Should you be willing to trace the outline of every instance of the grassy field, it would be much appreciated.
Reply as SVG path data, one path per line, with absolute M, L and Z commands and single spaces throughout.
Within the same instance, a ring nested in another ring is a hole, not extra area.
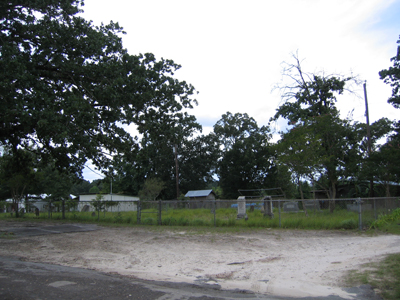
M 293 213 L 281 213 L 280 219 L 277 210 L 274 218 L 264 217 L 261 210 L 247 211 L 248 220 L 241 219 L 237 220 L 237 210 L 233 208 L 222 208 L 216 210 L 215 216 L 209 209 L 170 209 L 162 212 L 161 221 L 162 225 L 169 226 L 191 226 L 200 227 L 204 226 L 229 227 L 270 228 L 278 228 L 313 229 L 317 230 L 326 229 L 358 229 L 358 214 L 347 210 L 338 210 L 333 213 L 324 210 L 320 212 L 310 212 L 307 218 L 303 212 Z M 65 212 L 65 220 L 84 222 L 97 222 L 103 224 L 120 224 L 133 225 L 137 224 L 137 212 L 93 212 Z M 159 217 L 156 209 L 148 209 L 142 211 L 141 220 L 141 225 L 158 225 Z M 34 213 L 26 213 L 21 217 L 24 219 L 45 219 L 62 220 L 62 212 L 53 212 L 50 217 L 48 213 L 41 213 L 38 218 Z M 373 216 L 363 217 L 363 222 L 364 226 L 369 226 L 373 220 Z M 0 218 L 12 218 L 10 213 L 2 213 Z

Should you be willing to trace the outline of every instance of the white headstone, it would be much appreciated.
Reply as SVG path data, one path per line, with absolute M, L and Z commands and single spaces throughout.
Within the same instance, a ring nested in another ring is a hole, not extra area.
M 238 196 L 237 202 L 238 206 L 238 210 L 237 219 L 240 219 L 245 218 L 247 221 L 246 207 L 246 203 L 245 196 L 240 196 L 239 198 Z

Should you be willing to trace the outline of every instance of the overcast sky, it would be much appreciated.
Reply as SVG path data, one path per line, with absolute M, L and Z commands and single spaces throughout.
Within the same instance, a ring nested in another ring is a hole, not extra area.
M 371 123 L 383 117 L 399 119 L 400 112 L 386 102 L 392 89 L 380 80 L 378 72 L 391 66 L 390 58 L 395 57 L 400 31 L 400 0 L 288 0 L 272 1 L 250 0 L 242 1 L 228 0 L 199 1 L 179 0 L 124 0 L 85 0 L 83 17 L 93 21 L 95 25 L 112 21 L 119 23 L 127 33 L 123 38 L 123 44 L 130 54 L 135 54 L 151 52 L 158 58 L 172 59 L 183 67 L 175 74 L 177 78 L 192 84 L 199 93 L 195 98 L 200 102 L 191 112 L 203 127 L 203 133 L 207 134 L 224 113 L 246 113 L 257 121 L 259 126 L 266 125 L 281 103 L 280 92 L 272 88 L 282 80 L 282 62 L 293 63 L 292 54 L 298 52 L 304 71 L 330 74 L 357 75 L 361 81 L 366 79 L 370 119 Z M 354 87 L 359 97 L 350 94 L 338 97 L 337 105 L 344 118 L 352 111 L 353 120 L 365 122 L 365 107 L 362 86 Z M 88 181 L 100 177 L 86 169 L 83 175 Z M 284 129 L 285 122 L 278 122 L 273 129 L 278 131 Z

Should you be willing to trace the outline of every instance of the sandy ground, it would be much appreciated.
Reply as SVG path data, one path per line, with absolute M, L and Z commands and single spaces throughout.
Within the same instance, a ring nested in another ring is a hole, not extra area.
M 371 236 L 354 232 L 334 231 L 258 230 L 253 232 L 231 233 L 204 233 L 155 227 L 150 229 L 134 227 L 130 228 L 101 228 L 95 231 L 45 235 L 40 236 L 0 239 L 0 255 L 16 256 L 32 262 L 43 262 L 75 267 L 81 267 L 106 272 L 132 276 L 143 279 L 217 285 L 224 289 L 241 289 L 277 296 L 313 297 L 335 295 L 352 300 L 352 296 L 344 291 L 343 275 L 350 269 L 359 269 L 362 264 L 382 259 L 386 254 L 400 252 L 400 236 L 387 235 Z

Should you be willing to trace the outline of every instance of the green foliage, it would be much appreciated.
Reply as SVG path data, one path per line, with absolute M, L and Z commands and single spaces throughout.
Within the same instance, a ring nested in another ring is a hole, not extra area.
M 393 66 L 379 72 L 380 77 L 385 83 L 390 85 L 392 88 L 392 94 L 390 98 L 388 99 L 388 103 L 392 104 L 395 108 L 400 108 L 400 46 L 398 46 L 397 53 L 397 55 L 390 59 L 393 63 Z M 397 43 L 400 44 L 400 40 L 398 40 Z
M 4 155 L 0 157 L 0 188 L 2 192 L 2 199 L 12 198 L 12 205 L 15 212 L 15 216 L 19 218 L 19 210 L 18 206 L 22 201 L 23 198 L 30 193 L 41 192 L 40 187 L 40 174 L 37 170 L 37 164 L 35 155 L 32 152 L 21 149 L 16 149 L 13 153 L 7 148 Z
M 343 221 L 342 221 L 340 225 L 341 228 L 346 229 L 357 229 L 358 225 L 356 220 L 354 219 L 348 219 Z
M 220 142 L 221 154 L 221 158 L 218 165 L 219 184 L 223 192 L 223 198 L 228 199 L 235 199 L 239 196 L 238 189 L 254 189 L 270 187 L 272 181 L 276 170 L 273 160 L 273 152 L 269 141 L 271 137 L 270 130 L 267 126 L 258 127 L 257 122 L 246 114 L 237 113 L 233 115 L 228 111 L 214 126 L 214 133 Z
M 398 119 L 394 126 L 394 132 L 389 138 L 386 143 L 381 149 L 381 154 L 380 158 L 383 163 L 382 165 L 386 165 L 389 171 L 384 174 L 386 178 L 391 177 L 389 180 L 398 182 L 400 178 L 400 122 Z M 392 104 L 394 108 L 399 109 L 400 107 L 400 39 L 397 42 L 399 45 L 397 49 L 397 55 L 390 59 L 393 63 L 393 66 L 379 72 L 380 77 L 384 82 L 392 87 L 392 96 L 388 99 L 388 103 Z
M 207 135 L 202 135 L 192 139 L 183 142 L 179 150 L 179 173 L 180 189 L 185 195 L 188 190 L 196 190 L 207 189 L 209 185 L 213 183 L 219 156 L 219 142 L 216 136 L 212 134 Z
M 340 210 L 332 213 L 328 211 L 316 212 L 309 212 L 309 217 L 299 213 L 281 213 L 281 228 L 288 229 L 338 230 L 354 230 L 358 228 L 358 213 Z M 216 220 L 215 224 L 217 227 L 236 228 L 280 228 L 277 208 L 274 211 L 275 217 L 272 219 L 264 217 L 261 211 L 247 212 L 249 218 L 247 221 L 243 219 L 236 220 L 237 209 L 229 208 L 216 209 Z M 164 226 L 207 227 L 214 227 L 214 216 L 209 209 L 168 209 L 168 211 L 162 211 L 162 217 L 161 224 Z M 96 218 L 93 217 L 91 212 L 65 212 L 66 220 L 82 222 L 97 222 L 103 224 L 137 225 L 137 212 L 105 212 L 100 217 L 99 210 Z M 141 222 L 142 225 L 158 225 L 157 209 L 144 209 Z M 36 218 L 35 213 L 28 213 L 23 216 L 27 219 Z M 60 212 L 54 212 L 52 219 L 56 220 L 62 217 Z M 0 214 L 0 219 L 9 218 L 10 214 Z M 47 214 L 40 214 L 39 219 L 48 219 Z
M 392 223 L 399 222 L 400 220 L 400 208 L 398 208 L 394 210 L 389 214 L 383 214 L 379 216 L 377 220 L 376 220 L 371 224 L 371 228 L 374 228 L 379 229 L 383 227 Z
M 95 194 L 100 193 L 100 188 L 99 190 L 98 186 L 94 186 L 90 188 L 89 193 L 97 193 Z
M 349 286 L 353 286 L 361 284 L 369 284 L 375 289 L 379 290 L 383 299 L 400 299 L 400 253 L 394 253 L 396 254 L 391 254 L 385 257 L 385 259 L 378 263 L 370 263 L 365 265 L 359 270 L 351 270 L 348 274 L 345 279 Z
M 159 196 L 163 189 L 165 189 L 165 183 L 159 179 L 157 178 L 150 178 L 145 181 L 143 189 L 139 191 L 138 197 L 139 195 L 140 200 L 145 201 L 149 200 L 150 201 L 154 201 Z
M 340 119 L 339 112 L 336 107 L 337 95 L 343 94 L 345 86 L 355 78 L 345 78 L 313 74 L 303 72 L 298 57 L 294 55 L 295 64 L 287 64 L 282 74 L 291 81 L 289 85 L 281 86 L 282 97 L 285 102 L 278 109 L 271 121 L 275 121 L 281 117 L 286 119 L 289 125 L 294 126 L 286 133 L 282 133 L 282 139 L 278 146 L 278 160 L 285 165 L 293 172 L 298 184 L 302 178 L 306 177 L 319 186 L 319 188 L 328 191 L 330 199 L 335 199 L 337 186 L 339 179 L 348 177 L 356 171 L 360 157 L 359 148 L 360 138 L 349 121 Z M 334 209 L 334 201 L 330 201 L 331 213 Z
M 114 217 L 114 222 L 117 223 L 123 223 L 123 218 L 121 213 L 119 211 Z M 127 222 L 130 223 L 130 222 L 131 221 Z
M 173 78 L 174 72 L 181 67 L 170 60 L 158 60 L 151 54 L 129 55 L 122 45 L 120 34 L 125 33 L 118 23 L 96 26 L 77 15 L 83 5 L 83 1 L 77 0 L 10 1 L 1 5 L 0 20 L 0 38 L 2 42 L 0 50 L 0 118 L 6 126 L 0 126 L 0 144 L 9 145 L 14 153 L 19 149 L 29 147 L 39 155 L 42 161 L 55 161 L 55 165 L 58 169 L 75 173 L 81 171 L 84 163 L 90 158 L 97 167 L 104 169 L 111 165 L 110 153 L 134 157 L 138 144 L 121 125 L 136 124 L 140 134 L 149 131 L 155 123 L 165 127 L 174 128 L 174 124 L 185 116 L 181 111 L 185 108 L 191 108 L 195 101 L 190 98 L 194 91 L 192 86 Z

